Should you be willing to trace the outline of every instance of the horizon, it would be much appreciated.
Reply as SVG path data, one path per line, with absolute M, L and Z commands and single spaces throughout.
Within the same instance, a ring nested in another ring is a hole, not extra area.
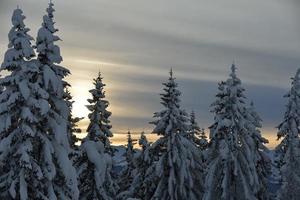
M 138 133 L 144 130 L 148 134 L 153 128 L 148 122 L 152 120 L 153 113 L 161 109 L 160 103 L 161 83 L 167 81 L 168 71 L 172 66 L 182 94 L 182 107 L 189 112 L 193 109 L 197 115 L 197 123 L 208 132 L 207 128 L 213 121 L 213 114 L 209 112 L 209 105 L 213 102 L 217 89 L 217 83 L 228 78 L 232 60 L 236 61 L 238 69 L 237 73 L 243 84 L 248 101 L 253 100 L 255 106 L 263 121 L 262 135 L 270 140 L 269 148 L 273 148 L 277 144 L 276 137 L 276 127 L 282 120 L 287 99 L 282 98 L 290 88 L 291 80 L 300 64 L 300 42 L 298 33 L 300 28 L 297 22 L 299 5 L 296 1 L 290 0 L 283 3 L 278 0 L 262 2 L 256 0 L 252 2 L 242 2 L 235 0 L 231 0 L 225 3 L 193 1 L 189 4 L 184 4 L 178 0 L 173 3 L 154 1 L 154 9 L 152 3 L 131 0 L 127 2 L 101 1 L 89 0 L 83 3 L 78 0 L 70 2 L 54 1 L 56 27 L 60 30 L 57 34 L 63 41 L 58 42 L 64 60 L 61 65 L 67 67 L 72 73 L 67 79 L 71 85 L 71 92 L 74 98 L 74 116 L 86 117 L 79 125 L 84 131 L 88 122 L 87 116 L 86 101 L 90 96 L 88 90 L 92 88 L 92 79 L 96 77 L 100 68 L 104 79 L 106 96 L 110 104 L 109 109 L 112 113 L 111 123 L 113 127 L 112 132 L 118 135 L 124 131 L 124 139 L 128 130 Z M 18 4 L 26 16 L 25 25 L 32 30 L 28 33 L 35 38 L 37 31 L 40 26 L 48 1 L 29 0 L 25 2 L 20 0 L 0 1 L 0 21 L 2 25 L 0 32 L 0 55 L 2 59 L 8 43 L 7 34 L 11 26 L 11 14 Z M 124 140 L 121 136 L 113 138 L 111 142 L 121 144 Z M 67 8 L 73 12 L 65 12 Z M 182 7 L 178 13 L 178 7 Z

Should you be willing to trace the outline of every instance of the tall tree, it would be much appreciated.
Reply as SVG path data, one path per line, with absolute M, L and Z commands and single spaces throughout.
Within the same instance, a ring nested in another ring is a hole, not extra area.
M 251 100 L 250 106 L 247 107 L 245 111 L 245 117 L 248 122 L 245 127 L 247 128 L 249 135 L 246 136 L 251 138 L 246 140 L 248 143 L 249 147 L 252 147 L 251 151 L 252 159 L 254 160 L 255 166 L 258 176 L 256 182 L 257 182 L 255 190 L 257 194 L 255 195 L 260 199 L 266 199 L 270 198 L 267 188 L 269 175 L 271 174 L 271 160 L 268 155 L 268 151 L 269 151 L 265 145 L 270 142 L 266 138 L 262 137 L 260 130 L 262 127 L 262 120 L 259 115 L 256 111 L 253 103 Z
M 58 65 L 62 60 L 59 47 L 54 43 L 61 39 L 54 34 L 58 31 L 54 26 L 54 7 L 53 9 L 54 4 L 50 1 L 49 6 L 46 10 L 47 14 L 43 16 L 43 21 L 42 26 L 38 31 L 36 42 L 36 50 L 38 54 L 39 68 L 40 72 L 38 78 L 38 80 L 43 89 L 50 95 L 48 100 L 50 107 L 47 117 L 47 123 L 45 126 L 49 135 L 53 147 L 54 147 L 52 155 L 55 160 L 55 166 L 56 172 L 53 184 L 54 190 L 58 198 L 67 199 L 74 199 L 78 198 L 79 192 L 77 186 L 77 181 L 76 172 L 72 165 L 72 163 L 69 159 L 68 156 L 71 151 L 71 146 L 68 139 L 68 119 L 70 115 L 70 110 L 64 97 L 64 87 L 69 84 L 62 79 L 70 73 L 66 68 Z
M 208 166 L 206 180 L 206 191 L 204 197 L 205 200 L 240 199 L 250 200 L 259 199 L 268 199 L 266 192 L 263 195 L 261 192 L 266 185 L 261 184 L 260 172 L 256 168 L 257 164 L 256 156 L 259 149 L 255 144 L 255 142 L 252 136 L 254 130 L 248 128 L 254 122 L 247 119 L 248 112 L 245 103 L 244 89 L 241 85 L 241 81 L 236 74 L 236 68 L 234 63 L 231 68 L 231 73 L 226 82 L 219 83 L 219 91 L 216 96 L 217 97 L 216 101 L 212 104 L 213 110 L 211 111 L 215 113 L 214 123 L 210 128 L 210 140 L 208 158 Z
M 0 104 L 1 112 L 0 117 L 1 121 L 0 130 L 0 199 L 26 199 L 34 197 L 40 197 L 45 195 L 45 189 L 39 179 L 43 178 L 42 170 L 39 161 L 39 154 L 33 149 L 34 145 L 37 141 L 37 135 L 42 133 L 38 123 L 42 121 L 43 112 L 47 112 L 47 107 L 42 108 L 37 105 L 38 100 L 46 106 L 45 101 L 46 94 L 42 95 L 33 89 L 40 89 L 34 78 L 38 71 L 34 61 L 30 59 L 35 56 L 31 43 L 33 39 L 27 32 L 31 29 L 26 28 L 24 22 L 25 16 L 20 8 L 14 10 L 12 18 L 12 27 L 8 35 L 9 41 L 8 49 L 5 54 L 3 62 L 1 66 L 1 70 L 6 70 L 10 74 L 1 79 L 0 83 L 5 89 L 0 96 Z M 36 193 L 32 192 L 36 189 L 40 190 Z
M 292 78 L 292 82 L 290 91 L 285 96 L 288 100 L 287 104 L 286 109 L 283 120 L 278 127 L 278 139 L 282 139 L 280 143 L 276 148 L 276 150 L 279 156 L 279 166 L 282 178 L 282 185 L 278 193 L 278 199 L 282 200 L 285 199 L 289 199 L 294 200 L 299 199 L 300 193 L 300 138 L 299 140 L 300 126 L 300 70 L 299 68 L 294 78 Z
M 91 104 L 87 106 L 87 107 L 91 113 L 89 114 L 89 118 L 92 123 L 89 124 L 87 131 L 91 133 L 92 137 L 94 137 L 93 134 L 97 134 L 96 135 L 101 141 L 104 144 L 106 152 L 112 152 L 110 145 L 110 142 L 109 137 L 113 136 L 112 132 L 109 130 L 113 127 L 110 124 L 109 116 L 110 118 L 111 114 L 112 113 L 107 110 L 109 103 L 105 98 L 105 93 L 104 89 L 105 85 L 102 81 L 103 79 L 100 72 L 99 71 L 98 77 L 94 80 L 94 84 L 95 88 L 89 91 L 92 94 L 92 98 L 87 101 Z
M 48 117 L 50 110 L 49 101 L 49 94 L 41 87 L 40 80 L 40 69 L 37 61 L 31 59 L 34 55 L 34 51 L 31 45 L 32 38 L 28 33 L 29 29 L 25 27 L 24 21 L 25 17 L 21 9 L 17 9 L 13 11 L 12 22 L 13 26 L 9 34 L 9 48 L 5 54 L 4 61 L 1 66 L 1 70 L 8 70 L 8 75 L 1 79 L 0 84 L 5 88 L 3 92 L 0 96 L 0 117 L 1 121 L 0 130 L 0 199 L 19 199 L 23 200 L 32 199 L 76 199 L 77 185 L 75 175 L 73 179 L 60 180 L 65 184 L 74 185 L 75 187 L 65 191 L 57 190 L 57 184 L 54 183 L 56 178 L 63 172 L 70 174 L 75 171 L 69 163 L 67 155 L 59 149 L 62 147 L 53 145 L 52 140 L 45 127 L 49 122 Z M 60 151 L 60 154 L 54 154 L 55 151 Z M 61 166 L 61 171 L 58 170 Z
M 94 81 L 95 88 L 88 91 L 92 94 L 92 99 L 88 99 L 89 104 L 87 107 L 91 112 L 88 116 L 90 120 L 90 123 L 87 130 L 88 134 L 83 140 L 80 149 L 81 154 L 76 163 L 76 167 L 78 172 L 80 196 L 81 200 L 97 199 L 112 200 L 116 198 L 116 194 L 118 187 L 112 177 L 112 158 L 110 152 L 106 149 L 109 142 L 106 134 L 111 133 L 108 128 L 112 127 L 107 123 L 109 122 L 107 118 L 112 114 L 106 110 L 108 103 L 104 98 L 103 86 L 105 86 L 102 82 L 101 74 L 99 73 L 98 77 Z
M 154 117 L 158 119 L 151 123 L 155 125 L 153 132 L 161 136 L 149 149 L 151 157 L 155 159 L 148 168 L 144 180 L 148 186 L 144 192 L 145 195 L 143 199 L 167 199 L 171 200 L 188 199 L 201 199 L 203 190 L 203 171 L 202 164 L 200 161 L 197 147 L 190 142 L 186 137 L 188 119 L 186 112 L 180 108 L 180 97 L 181 93 L 177 88 L 178 86 L 171 70 L 168 82 L 164 83 L 164 91 L 161 95 L 162 104 L 165 108 L 160 112 L 154 113 Z

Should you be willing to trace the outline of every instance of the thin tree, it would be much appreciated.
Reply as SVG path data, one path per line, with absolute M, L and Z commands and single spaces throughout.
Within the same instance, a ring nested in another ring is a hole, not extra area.
M 252 146 L 252 158 L 256 166 L 256 169 L 258 176 L 257 182 L 255 190 L 257 194 L 255 195 L 260 199 L 270 199 L 267 188 L 268 184 L 268 179 L 271 174 L 271 160 L 268 155 L 269 149 L 264 145 L 270 142 L 266 138 L 262 137 L 260 129 L 262 128 L 262 120 L 258 113 L 256 112 L 255 107 L 253 102 L 251 100 L 250 106 L 246 107 L 245 117 L 248 122 L 246 127 L 249 133 L 248 137 L 252 137 L 247 140 L 251 148 Z
M 87 107 L 91 113 L 89 115 L 89 119 L 94 123 L 92 123 L 88 126 L 87 131 L 97 135 L 105 147 L 105 151 L 111 153 L 112 153 L 109 137 L 113 136 L 112 132 L 109 130 L 113 127 L 110 124 L 109 116 L 110 117 L 111 116 L 111 112 L 107 110 L 109 103 L 105 98 L 105 93 L 104 89 L 105 85 L 102 80 L 104 80 L 103 79 L 100 72 L 99 71 L 98 77 L 94 80 L 94 84 L 95 88 L 89 91 L 92 95 L 92 98 L 87 101 L 91 104 L 87 106 Z
M 108 117 L 112 114 L 106 110 L 108 105 L 108 101 L 104 100 L 105 96 L 103 91 L 105 84 L 103 84 L 100 72 L 94 82 L 94 88 L 89 91 L 93 97 L 87 101 L 91 104 L 86 107 L 90 110 L 89 118 L 90 122 L 87 130 L 88 134 L 83 140 L 80 149 L 81 154 L 76 163 L 79 181 L 80 199 L 85 200 L 94 199 L 115 200 L 118 187 L 113 179 L 112 170 L 112 158 L 108 148 L 110 143 L 107 134 L 111 134 Z
M 60 53 L 60 48 L 54 43 L 60 39 L 55 33 L 59 30 L 54 27 L 54 4 L 50 1 L 48 8 L 46 10 L 47 14 L 43 16 L 43 22 L 41 27 L 38 31 L 36 42 L 36 50 L 38 54 L 39 68 L 40 72 L 37 78 L 41 86 L 49 95 L 48 101 L 50 106 L 50 109 L 47 115 L 47 124 L 45 124 L 45 128 L 49 135 L 52 144 L 54 148 L 53 151 L 53 156 L 55 160 L 56 172 L 53 184 L 54 190 L 58 198 L 68 199 L 69 198 L 74 199 L 78 198 L 79 193 L 77 183 L 76 171 L 72 165 L 72 161 L 68 157 L 72 149 L 68 137 L 68 119 L 70 115 L 70 110 L 64 97 L 64 87 L 69 84 L 63 79 L 71 72 L 58 64 L 62 61 L 62 57 Z
M 195 143 L 201 150 L 205 150 L 207 146 L 208 142 L 207 141 L 207 137 L 205 134 L 204 129 L 201 129 L 198 124 L 196 120 L 195 112 L 193 110 L 190 115 L 189 121 L 189 125 L 187 134 L 189 139 Z
M 123 170 L 121 176 L 119 180 L 120 189 L 118 197 L 118 199 L 127 199 L 130 195 L 130 189 L 129 189 L 131 186 L 136 173 L 136 170 L 134 160 L 135 153 L 134 146 L 136 144 L 136 140 L 132 139 L 130 130 L 127 133 L 127 141 L 126 150 L 125 154 L 126 160 L 127 165 L 125 170 Z
M 300 193 L 300 138 L 299 140 L 300 126 L 300 70 L 299 68 L 295 76 L 292 80 L 291 88 L 287 95 L 285 96 L 288 100 L 284 117 L 283 122 L 280 123 L 278 127 L 278 139 L 282 139 L 280 143 L 276 148 L 277 153 L 279 156 L 278 162 L 282 178 L 282 184 L 280 189 L 278 193 L 278 199 L 282 200 L 287 199 L 294 200 L 299 199 Z
M 84 118 L 82 117 L 74 117 L 73 113 L 72 112 L 74 102 L 71 93 L 68 88 L 65 88 L 64 97 L 63 97 L 67 103 L 67 105 L 70 111 L 70 114 L 68 118 L 68 126 L 67 124 L 68 138 L 69 142 L 73 150 L 77 148 L 76 143 L 77 143 L 81 140 L 76 135 L 82 133 L 82 130 L 78 127 L 78 123 Z

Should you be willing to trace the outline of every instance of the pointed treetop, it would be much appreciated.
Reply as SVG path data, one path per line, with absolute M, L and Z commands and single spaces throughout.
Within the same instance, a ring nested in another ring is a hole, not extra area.
M 236 77 L 236 69 L 237 69 L 235 64 L 233 60 L 233 62 L 231 66 L 231 75 L 229 76 L 233 77 Z
M 8 37 L 9 41 L 8 48 L 12 48 L 12 49 L 6 52 L 4 58 L 5 56 L 2 66 L 3 69 L 7 67 L 12 66 L 12 62 L 19 61 L 23 58 L 31 59 L 35 54 L 31 44 L 31 41 L 34 39 L 27 33 L 30 29 L 25 26 L 24 19 L 27 18 L 23 15 L 23 11 L 19 8 L 18 8 L 13 11 L 13 13 L 11 19 L 12 26 L 10 31 L 9 32 Z M 15 68 L 16 67 L 15 63 L 13 68 Z
M 174 82 L 176 78 L 175 79 L 173 69 L 172 66 L 169 72 L 169 79 L 168 79 L 170 84 L 171 81 L 171 84 L 174 84 Z
M 128 142 L 132 140 L 131 135 L 131 133 L 129 129 L 128 128 L 127 136 Z
M 55 10 L 53 7 L 54 5 L 52 1 L 53 0 L 49 0 L 49 4 L 47 5 L 49 5 L 47 9 L 46 10 L 48 14 L 48 17 L 52 19 L 54 17 L 53 13 Z
M 170 74 L 170 78 L 173 79 L 173 69 L 171 67 L 169 74 Z
M 300 68 L 299 68 L 296 73 L 294 77 L 290 78 L 292 79 L 292 86 L 293 86 L 291 90 L 293 91 L 298 90 L 298 89 L 300 86 Z
M 300 69 L 299 67 L 295 76 L 295 79 L 298 80 L 300 79 L 299 74 L 300 76 Z
M 98 78 L 102 79 L 102 76 L 100 68 L 99 67 L 98 74 Z
M 11 18 L 13 26 L 16 28 L 24 28 L 25 26 L 24 21 L 22 21 L 26 18 L 23 14 L 23 11 L 18 7 L 20 6 L 17 6 L 17 10 L 16 8 L 13 12 L 12 18 Z
M 94 77 L 94 84 L 96 87 L 96 89 L 101 90 L 103 90 L 103 87 L 107 85 L 103 83 L 102 80 L 103 80 L 102 75 L 99 69 L 98 75 L 95 79 Z M 104 91 L 103 94 L 105 93 Z
M 148 140 L 147 139 L 144 131 L 142 131 L 140 137 L 138 141 L 139 144 L 144 150 L 148 144 Z

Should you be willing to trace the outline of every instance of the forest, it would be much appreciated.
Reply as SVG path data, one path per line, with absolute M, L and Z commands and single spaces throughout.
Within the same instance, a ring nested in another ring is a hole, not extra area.
M 41 200 L 199 200 L 266 200 L 270 199 L 287 200 L 300 200 L 300 142 L 299 138 L 300 126 L 300 68 L 292 79 L 290 90 L 286 95 L 286 109 L 282 121 L 277 127 L 279 144 L 273 151 L 265 146 L 269 141 L 261 135 L 262 120 L 256 111 L 254 102 L 249 102 L 245 94 L 245 90 L 238 76 L 236 65 L 232 63 L 227 80 L 218 82 L 218 90 L 210 108 L 214 118 L 209 129 L 209 136 L 198 124 L 194 112 L 188 114 L 181 104 L 181 94 L 173 70 L 170 70 L 168 79 L 163 83 L 160 98 L 163 109 L 154 113 L 152 122 L 153 128 L 152 134 L 158 135 L 158 139 L 152 143 L 147 140 L 146 134 L 142 132 L 138 141 L 132 139 L 129 131 L 127 146 L 114 146 L 110 140 L 113 136 L 110 118 L 112 114 L 108 109 L 109 103 L 106 99 L 105 84 L 101 72 L 95 75 L 88 99 L 89 123 L 86 136 L 80 140 L 77 136 L 82 130 L 77 126 L 80 119 L 72 114 L 73 101 L 70 91 L 71 85 L 65 79 L 71 72 L 65 67 L 60 65 L 63 59 L 57 44 L 60 39 L 57 35 L 54 19 L 54 4 L 50 1 L 35 40 L 29 33 L 30 29 L 24 23 L 25 15 L 19 7 L 14 10 L 11 19 L 12 27 L 8 34 L 8 47 L 1 65 L 0 92 L 0 199 Z M 137 142 L 140 148 L 134 148 Z

